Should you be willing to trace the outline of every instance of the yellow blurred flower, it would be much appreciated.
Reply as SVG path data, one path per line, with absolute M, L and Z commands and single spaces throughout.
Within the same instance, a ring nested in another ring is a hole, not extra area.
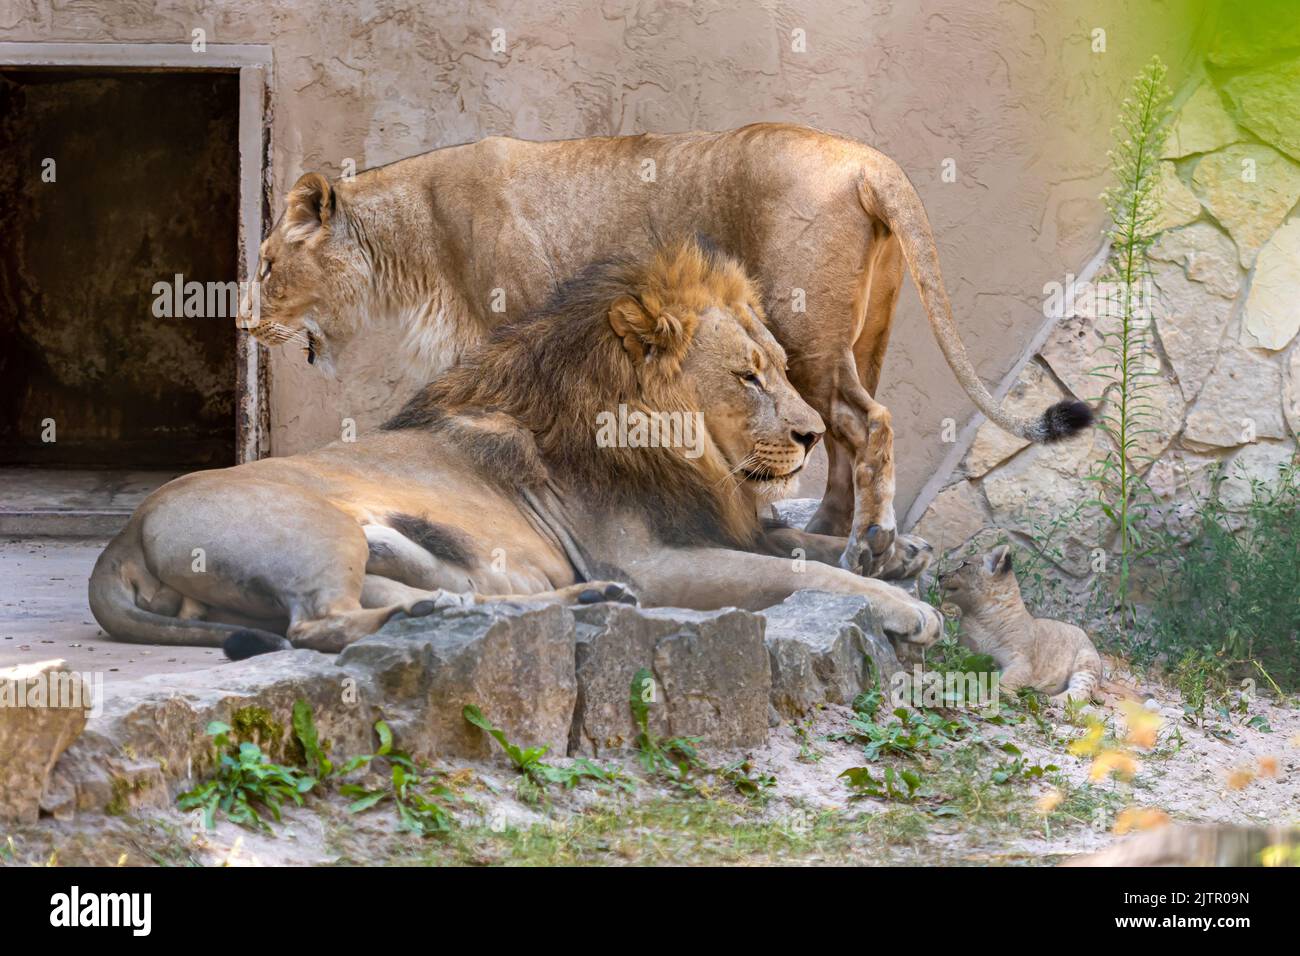
M 1260 853 L 1260 861 L 1262 865 L 1275 867 L 1286 866 L 1300 866 L 1300 845 L 1273 844 L 1263 849 Z
M 1100 747 L 1104 729 L 1103 724 L 1097 720 L 1089 723 L 1088 731 L 1081 737 L 1071 742 L 1068 746 L 1068 752 L 1075 756 L 1088 756 L 1096 753 Z
M 1169 823 L 1170 819 L 1167 813 L 1157 808 L 1145 808 L 1131 807 L 1125 809 L 1118 815 L 1114 827 L 1114 832 L 1118 835 L 1122 835 L 1132 831 L 1152 829 Z
M 1094 759 L 1089 774 L 1089 779 L 1094 782 L 1104 781 L 1114 774 L 1127 778 L 1133 776 L 1137 770 L 1137 762 L 1130 754 L 1117 750 L 1107 750 L 1102 752 Z
M 1228 775 L 1227 786 L 1233 790 L 1240 790 L 1244 788 L 1253 781 L 1255 776 L 1253 771 L 1249 769 L 1235 769 Z
M 1059 806 L 1064 801 L 1064 795 L 1061 791 L 1053 789 L 1040 796 L 1036 803 L 1037 811 L 1042 814 L 1049 814 Z
M 1154 747 L 1157 741 L 1158 732 L 1163 725 L 1163 718 L 1157 713 L 1148 710 L 1139 703 L 1125 700 L 1119 703 L 1119 708 L 1124 716 L 1127 728 L 1125 742 L 1135 746 L 1148 749 Z
M 1274 757 L 1267 756 L 1259 758 L 1258 765 L 1259 776 L 1265 778 L 1276 778 L 1278 775 L 1278 760 Z

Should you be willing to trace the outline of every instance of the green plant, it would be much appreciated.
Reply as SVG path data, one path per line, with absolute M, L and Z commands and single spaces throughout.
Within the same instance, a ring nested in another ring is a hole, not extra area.
M 649 707 L 654 698 L 654 680 L 650 671 L 642 667 L 634 676 L 630 687 L 629 704 L 638 732 L 634 745 L 643 768 L 649 773 L 666 776 L 679 785 L 684 785 L 693 771 L 702 771 L 706 769 L 699 759 L 698 752 L 699 738 L 685 737 L 660 739 L 649 729 Z
M 247 741 L 236 744 L 230 738 L 231 726 L 223 722 L 213 721 L 206 727 L 206 733 L 213 738 L 213 754 L 217 772 L 212 778 L 179 796 L 178 804 L 182 810 L 203 809 L 206 827 L 213 829 L 218 809 L 235 823 L 269 831 L 271 827 L 264 815 L 268 815 L 278 823 L 281 819 L 281 807 L 286 800 L 302 806 L 304 795 L 317 785 L 317 778 L 293 768 L 272 763 L 257 744 Z
M 177 798 L 181 810 L 203 809 L 207 828 L 214 827 L 217 810 L 226 814 L 233 822 L 270 831 L 267 815 L 279 823 L 281 806 L 288 800 L 302 806 L 304 795 L 383 760 L 388 766 L 386 786 L 348 782 L 339 784 L 339 792 L 353 799 L 348 811 L 358 813 L 388 801 L 395 805 L 401 828 L 422 835 L 445 832 L 452 827 L 452 817 L 437 799 L 452 799 L 452 793 L 429 777 L 407 754 L 394 749 L 392 731 L 382 719 L 373 726 L 381 744 L 376 753 L 354 756 L 338 767 L 328 756 L 328 745 L 320 740 L 310 704 L 300 698 L 292 709 L 292 731 L 306 770 L 272 763 L 256 742 L 234 742 L 230 725 L 213 721 L 206 730 L 213 739 L 215 776 Z M 264 738 L 270 717 L 263 711 L 257 721 L 243 720 L 244 731 Z
M 300 699 L 295 702 L 292 711 L 292 728 L 305 765 L 314 771 L 317 779 L 324 780 L 333 775 L 334 767 L 326 753 L 326 748 L 321 742 L 314 721 L 313 709 L 306 700 Z
M 1251 677 L 1280 694 L 1300 687 L 1300 480 L 1300 463 L 1294 458 L 1280 469 L 1276 482 L 1251 481 L 1248 498 L 1234 511 L 1223 498 L 1222 474 L 1212 482 L 1209 494 L 1199 502 L 1188 544 L 1159 556 L 1150 601 L 1150 653 L 1162 655 L 1173 663 L 1173 676 L 1197 716 L 1208 703 L 1224 699 L 1233 680 Z
M 856 715 L 849 720 L 849 731 L 830 735 L 829 739 L 862 744 L 867 758 L 873 761 L 887 755 L 911 755 L 931 749 L 943 741 L 955 739 L 965 726 L 961 721 L 949 719 L 934 711 L 914 711 L 901 707 L 893 711 L 893 719 L 881 724 L 862 715 Z
M 374 729 L 379 739 L 379 747 L 374 753 L 351 757 L 338 771 L 338 776 L 346 777 L 362 769 L 372 770 L 374 763 L 380 760 L 388 765 L 388 775 L 374 774 L 371 779 L 382 784 L 344 783 L 339 786 L 339 793 L 353 799 L 348 808 L 350 813 L 360 813 L 386 802 L 391 802 L 397 813 L 401 829 L 423 836 L 448 832 L 453 826 L 453 818 L 441 801 L 456 799 L 450 789 L 425 772 L 409 755 L 395 749 L 392 731 L 384 720 L 375 722 Z M 295 708 L 295 732 L 299 725 L 299 716 Z M 311 725 L 310 740 L 315 741 L 315 729 Z M 304 741 L 304 748 L 310 759 L 313 755 Z M 318 758 L 323 756 L 317 747 L 314 755 Z M 310 723 L 310 710 L 306 719 Z
M 1129 581 L 1133 562 L 1142 543 L 1137 503 L 1142 461 L 1136 450 L 1144 433 L 1152 431 L 1153 407 L 1147 394 L 1159 369 L 1151 333 L 1148 296 L 1140 291 L 1150 283 L 1145 252 L 1154 238 L 1159 202 L 1160 157 L 1166 132 L 1164 126 L 1170 93 L 1165 83 L 1166 68 L 1157 56 L 1134 79 L 1132 90 L 1121 106 L 1115 148 L 1109 153 L 1115 182 L 1102 196 L 1112 221 L 1110 258 L 1106 275 L 1118 289 L 1118 314 L 1102 327 L 1103 349 L 1110 359 L 1091 371 L 1104 381 L 1102 410 L 1097 424 L 1110 438 L 1108 453 L 1088 477 L 1097 484 L 1097 497 L 1089 503 L 1099 508 L 1117 531 L 1116 548 L 1119 565 L 1114 587 L 1123 628 L 1131 615 Z
M 569 766 L 562 767 L 545 763 L 542 759 L 548 752 L 548 747 L 521 747 L 511 743 L 502 730 L 494 726 L 474 704 L 463 707 L 463 716 L 470 723 L 486 732 L 497 741 L 522 776 L 520 796 L 531 802 L 540 798 L 550 785 L 559 785 L 564 788 L 571 788 L 584 781 L 591 782 L 601 789 L 621 789 L 630 793 L 635 787 L 618 768 L 613 766 L 603 767 L 583 757 L 575 758 Z
M 1005 784 L 1015 779 L 1038 779 L 1049 773 L 1058 772 L 1060 768 L 1054 764 L 1030 764 L 1020 749 L 1010 742 L 1004 742 L 997 745 L 997 749 L 1009 755 L 1012 759 L 1002 761 L 993 769 L 990 778 L 995 784 Z
M 880 780 L 874 778 L 869 767 L 853 767 L 845 770 L 839 775 L 854 792 L 855 797 L 867 796 L 908 802 L 914 798 L 922 785 L 922 778 L 915 771 L 885 767 Z
M 649 728 L 649 707 L 654 698 L 655 685 L 651 671 L 643 667 L 634 675 L 629 692 L 629 704 L 638 732 L 634 744 L 643 768 L 679 790 L 694 795 L 708 795 L 709 787 L 701 785 L 701 780 L 712 777 L 720 780 L 737 793 L 748 798 L 763 798 L 777 780 L 772 774 L 756 770 L 749 761 L 743 760 L 719 767 L 710 767 L 699 758 L 699 739 L 691 737 L 660 738 Z

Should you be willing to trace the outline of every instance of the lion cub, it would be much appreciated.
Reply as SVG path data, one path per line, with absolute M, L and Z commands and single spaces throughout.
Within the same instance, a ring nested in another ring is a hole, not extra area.
M 1023 602 L 1007 545 L 1000 546 L 978 560 L 962 562 L 955 570 L 938 578 L 945 602 L 955 604 L 962 612 L 961 642 L 975 651 L 991 655 L 1001 671 L 999 687 L 1011 693 L 1021 687 L 1030 687 L 1048 694 L 1058 703 L 1070 698 L 1085 702 L 1093 696 L 1102 680 L 1102 658 L 1086 633 L 1076 625 L 1030 616 Z

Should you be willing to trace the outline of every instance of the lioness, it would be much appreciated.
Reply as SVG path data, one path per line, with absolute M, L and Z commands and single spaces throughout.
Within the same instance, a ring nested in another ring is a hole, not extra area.
M 90 606 L 106 632 L 125 641 L 225 645 L 231 657 L 291 645 L 333 652 L 374 631 L 397 612 L 420 616 L 448 604 L 515 597 L 568 602 L 630 599 L 625 583 L 648 605 L 764 608 L 805 587 L 867 595 L 894 638 L 928 645 L 941 631 L 939 613 L 894 586 L 821 563 L 801 563 L 756 552 L 773 548 L 757 518 L 758 503 L 785 494 L 825 427 L 787 381 L 785 353 L 763 323 L 759 295 L 738 264 L 689 240 L 662 250 L 645 265 L 620 260 L 591 268 L 564 287 L 546 308 L 498 332 L 420 393 L 376 435 L 298 455 L 183 476 L 150 495 L 100 558 L 90 579 Z M 691 415 L 703 439 L 690 449 L 642 439 L 597 443 L 597 424 L 621 407 L 640 416 Z M 806 539 L 809 554 L 828 549 L 822 537 L 782 528 L 780 548 Z
M 829 487 L 807 530 L 849 537 L 839 560 L 843 568 L 877 575 L 891 558 L 896 533 L 891 423 L 888 411 L 874 399 L 906 260 L 943 354 L 974 404 L 1001 428 L 1034 441 L 1053 441 L 1082 428 L 1091 420 L 1087 405 L 1062 401 L 1034 419 L 1006 413 L 979 381 L 953 324 L 930 226 L 914 187 L 895 163 L 868 146 L 810 129 L 781 124 L 758 124 L 727 132 L 609 137 L 538 143 L 498 137 L 433 151 L 334 182 L 309 172 L 290 190 L 283 215 L 260 249 L 258 314 L 249 295 L 240 321 L 268 344 L 293 343 L 329 368 L 335 351 L 375 316 L 389 316 L 405 326 L 410 349 L 433 375 L 484 338 L 492 328 L 542 305 L 562 277 L 605 255 L 647 256 L 657 235 L 708 233 L 764 283 L 770 327 L 789 356 L 789 380 L 828 424 Z
M 961 643 L 992 657 L 1000 669 L 999 689 L 1012 692 L 1024 686 L 1052 695 L 1059 704 L 1070 698 L 1086 702 L 1093 697 L 1102 681 L 1102 659 L 1086 632 L 1074 625 L 1050 619 L 1033 617 L 1025 607 L 1014 571 L 1009 547 L 1003 544 L 976 561 L 963 561 L 956 569 L 938 578 L 943 599 L 956 605 L 962 612 Z

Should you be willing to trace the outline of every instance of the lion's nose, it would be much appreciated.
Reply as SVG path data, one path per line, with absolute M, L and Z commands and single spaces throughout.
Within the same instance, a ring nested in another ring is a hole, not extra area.
M 810 452 L 821 438 L 821 432 L 801 432 L 797 430 L 792 430 L 791 436 L 794 441 L 803 446 L 806 452 Z

